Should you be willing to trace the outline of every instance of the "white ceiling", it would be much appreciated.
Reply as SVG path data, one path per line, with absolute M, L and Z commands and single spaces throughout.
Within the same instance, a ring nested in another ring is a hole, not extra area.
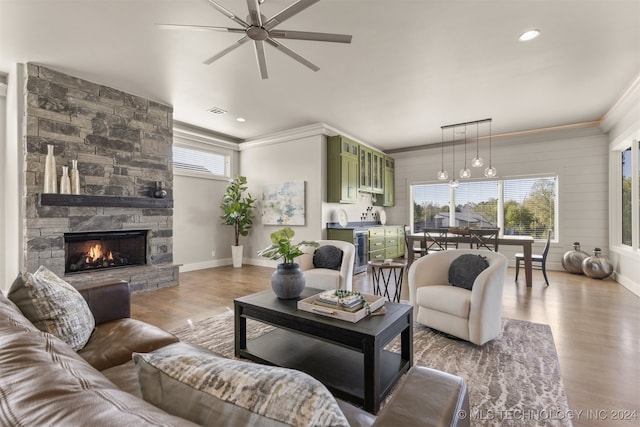
M 498 134 L 599 120 L 640 75 L 640 0 L 440 0 L 323 0 L 276 27 L 282 29 L 353 34 L 352 44 L 280 40 L 321 68 L 315 73 L 270 46 L 266 47 L 269 80 L 260 80 L 251 42 L 244 45 L 210 66 L 201 62 L 240 39 L 239 34 L 158 29 L 153 23 L 191 24 L 238 27 L 203 0 L 0 0 L 0 72 L 11 72 L 16 62 L 35 62 L 89 80 L 173 105 L 174 119 L 244 140 L 320 121 L 385 151 L 441 141 L 441 125 L 493 117 L 493 134 Z M 265 0 L 261 11 L 268 19 L 295 0 Z M 244 18 L 247 13 L 246 0 L 217 0 L 221 5 Z M 539 38 L 526 44 L 517 40 L 521 32 L 536 27 L 543 32 Z M 229 112 L 219 117 L 205 111 L 214 106 Z M 242 124 L 234 119 L 240 115 L 248 120 Z

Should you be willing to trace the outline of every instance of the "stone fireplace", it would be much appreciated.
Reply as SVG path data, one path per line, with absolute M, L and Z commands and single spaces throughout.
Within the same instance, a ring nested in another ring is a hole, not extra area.
M 24 241 L 24 263 L 28 271 L 34 271 L 42 264 L 74 285 L 108 277 L 129 280 L 133 291 L 178 285 L 178 266 L 173 263 L 173 240 L 172 107 L 34 64 L 28 64 L 25 85 L 25 113 L 26 117 L 24 209 L 26 213 Z M 48 145 L 54 145 L 58 180 L 62 173 L 62 166 L 70 165 L 76 159 L 80 176 L 80 194 L 44 194 L 44 168 Z M 125 238 L 126 243 L 116 244 L 113 238 L 136 234 L 145 244 L 129 255 L 129 238 Z M 155 181 L 162 181 L 168 194 L 164 199 L 152 198 Z M 96 243 L 117 246 L 108 250 L 114 260 L 92 248 Z M 95 242 L 91 245 L 80 244 L 81 239 Z M 69 248 L 75 251 L 73 260 L 69 259 Z

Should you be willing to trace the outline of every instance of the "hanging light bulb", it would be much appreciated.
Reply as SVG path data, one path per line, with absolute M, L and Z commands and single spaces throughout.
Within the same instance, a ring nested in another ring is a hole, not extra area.
M 443 181 L 447 180 L 448 178 L 448 174 L 446 170 L 444 170 L 444 130 L 442 127 L 441 129 L 441 169 L 437 174 L 437 179 Z
M 492 167 L 492 163 L 491 138 L 492 135 L 491 130 L 491 121 L 489 121 L 489 167 L 485 168 L 484 175 L 489 178 L 494 177 L 497 175 L 497 171 L 495 167 Z
M 483 166 L 483 158 L 479 156 L 479 147 L 478 149 L 479 141 L 479 124 L 480 123 L 476 122 L 476 129 L 477 127 L 476 134 L 476 156 L 473 158 L 471 163 L 473 168 L 478 168 Z
M 455 169 L 455 126 L 453 127 L 452 138 L 452 167 L 454 171 Z M 459 181 L 454 177 L 452 177 L 452 178 L 449 182 L 450 187 L 455 188 L 459 187 Z
M 459 174 L 461 179 L 467 179 L 471 177 L 471 173 L 467 166 L 467 127 L 465 124 L 465 128 L 464 133 L 465 133 L 464 148 L 464 168 L 460 170 Z

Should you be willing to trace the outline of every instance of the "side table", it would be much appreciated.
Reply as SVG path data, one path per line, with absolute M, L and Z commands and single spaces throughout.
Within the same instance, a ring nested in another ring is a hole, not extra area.
M 372 273 L 374 289 L 374 294 L 377 295 L 386 296 L 389 301 L 400 302 L 401 289 L 402 287 L 404 271 L 407 265 L 405 262 L 395 261 L 369 261 L 368 263 L 372 269 Z M 393 300 L 391 297 L 388 290 L 392 275 L 394 279 L 395 289 Z M 381 280 L 384 287 L 384 292 L 381 288 Z

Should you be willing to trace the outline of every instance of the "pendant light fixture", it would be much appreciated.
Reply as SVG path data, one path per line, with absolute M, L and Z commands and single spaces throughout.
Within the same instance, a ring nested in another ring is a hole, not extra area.
M 448 178 L 448 174 L 446 170 L 444 168 L 444 127 L 442 127 L 441 130 L 442 135 L 441 136 L 441 168 L 437 175 L 437 179 L 443 181 L 447 180 Z
M 483 165 L 483 158 L 479 156 L 479 122 L 476 122 L 476 155 L 472 160 L 472 167 L 477 168 L 482 167 Z
M 496 168 L 492 164 L 492 141 L 491 118 L 453 124 L 441 126 L 442 135 L 441 136 L 441 168 L 437 175 L 438 180 L 445 181 L 449 178 L 449 174 L 444 170 L 444 130 L 452 128 L 452 139 L 451 143 L 452 147 L 453 169 L 455 172 L 455 158 L 456 128 L 464 126 L 464 168 L 460 169 L 459 173 L 460 179 L 467 179 L 471 177 L 471 172 L 467 165 L 467 131 L 469 126 L 475 124 L 476 126 L 476 152 L 475 157 L 471 160 L 471 165 L 476 168 L 482 167 L 484 163 L 483 159 L 479 154 L 479 144 L 480 134 L 479 125 L 486 122 L 489 122 L 489 166 L 484 170 L 484 175 L 489 178 L 497 176 Z M 459 181 L 453 176 L 449 181 L 449 185 L 454 188 L 459 186 Z
M 491 121 L 489 121 L 489 167 L 485 168 L 484 175 L 489 178 L 494 177 L 497 175 L 497 171 L 495 167 L 492 166 L 492 156 L 491 147 L 492 143 L 491 139 L 492 135 L 491 128 Z
M 455 126 L 451 129 L 453 129 L 452 136 L 452 152 L 453 156 L 452 163 L 452 170 L 456 171 L 455 170 Z M 455 178 L 455 174 L 449 182 L 450 187 L 455 188 L 459 187 L 459 181 Z
M 465 179 L 467 179 L 471 177 L 471 172 L 467 166 L 467 127 L 465 124 L 464 137 L 464 168 L 460 170 L 460 178 Z

